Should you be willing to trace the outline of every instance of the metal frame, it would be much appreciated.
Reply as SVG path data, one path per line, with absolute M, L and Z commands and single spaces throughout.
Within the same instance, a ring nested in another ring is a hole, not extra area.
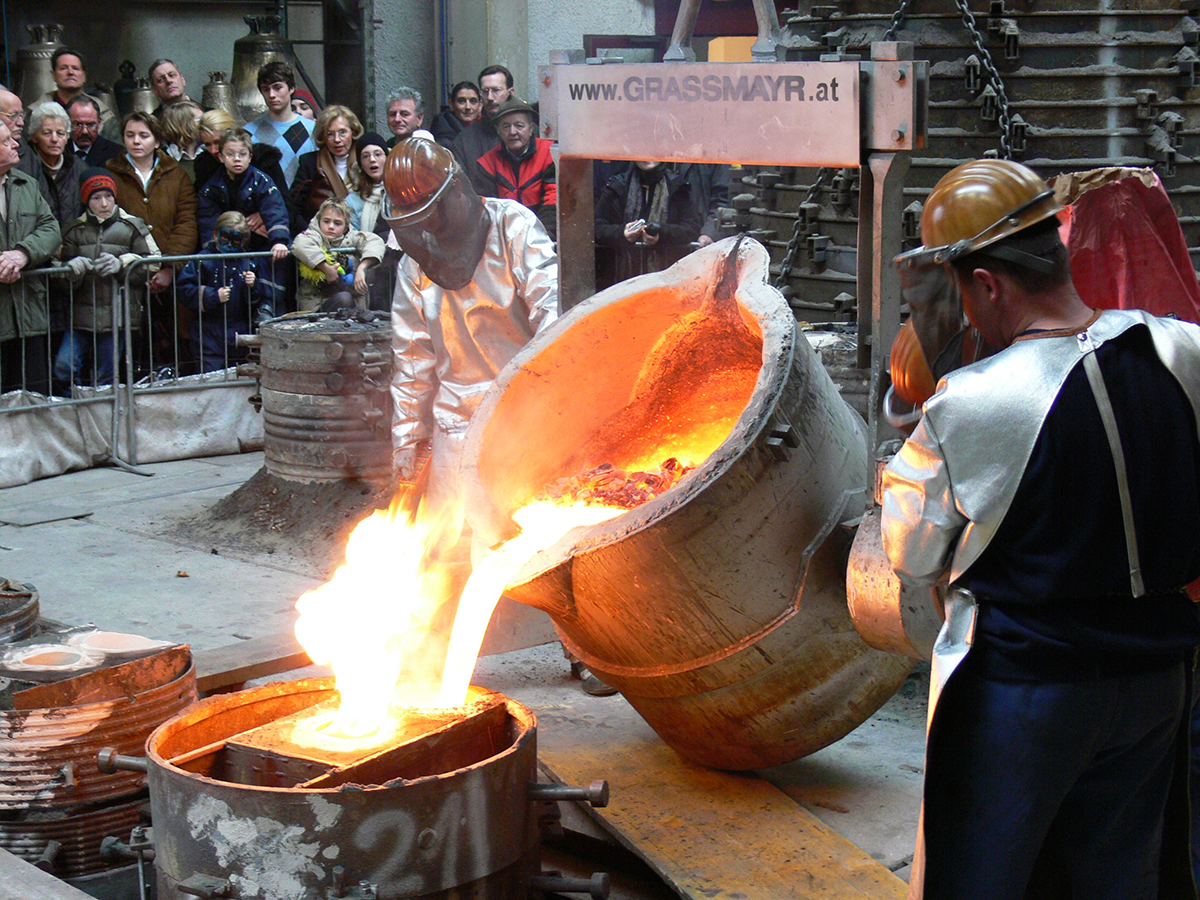
M 824 129 L 815 139 L 810 124 L 806 140 L 798 140 L 796 118 L 812 115 L 801 102 L 792 105 L 783 115 L 765 115 L 766 104 L 746 103 L 745 88 L 729 103 L 729 92 L 710 101 L 705 95 L 686 103 L 666 90 L 653 98 L 613 86 L 643 84 L 648 70 L 669 77 L 709 79 L 745 78 L 747 70 L 764 75 L 773 86 L 797 75 L 812 84 L 850 64 L 845 61 L 657 64 L 652 66 L 572 65 L 570 51 L 551 53 L 551 65 L 539 68 L 542 137 L 559 141 L 558 229 L 560 262 L 560 300 L 567 309 L 595 293 L 594 212 L 592 173 L 594 158 L 661 159 L 695 162 L 748 163 L 806 166 L 834 165 L 860 168 L 860 196 L 857 269 L 860 365 L 871 365 L 869 424 L 870 447 L 878 446 L 881 382 L 891 344 L 900 326 L 901 287 L 892 261 L 902 250 L 902 188 L 913 150 L 924 147 L 928 100 L 928 62 L 913 59 L 912 44 L 896 42 L 872 43 L 870 61 L 858 61 L 852 101 L 819 120 L 843 135 L 850 115 L 858 138 L 853 152 L 827 144 Z M 594 90 L 588 95 L 579 85 L 608 84 L 608 96 Z M 760 20 L 760 44 L 771 40 L 769 22 L 765 39 Z M 673 42 L 681 43 L 678 24 Z M 758 57 L 768 57 L 765 43 Z

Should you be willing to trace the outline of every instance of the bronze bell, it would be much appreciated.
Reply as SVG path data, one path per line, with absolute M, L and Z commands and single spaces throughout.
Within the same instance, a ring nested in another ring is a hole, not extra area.
M 159 104 L 159 100 L 151 88 L 148 78 L 138 77 L 133 88 L 128 95 L 128 100 L 131 112 L 136 111 L 152 114 Z
M 106 83 L 100 82 L 93 82 L 87 93 L 98 100 L 110 110 L 116 110 L 116 104 L 114 91 Z
M 236 121 L 244 121 L 238 110 L 238 105 L 235 98 L 233 85 L 225 79 L 225 73 L 221 71 L 208 72 L 210 80 L 202 87 L 202 105 L 204 109 L 222 109 L 229 113 Z
M 122 117 L 132 110 L 132 95 L 137 86 L 137 81 L 134 77 L 135 67 L 133 62 L 127 59 L 118 67 L 122 77 L 116 81 L 113 87 L 114 98 L 118 115 Z
M 32 42 L 18 51 L 19 80 L 20 88 L 19 95 L 24 105 L 29 108 L 41 101 L 45 94 L 56 89 L 52 74 L 51 56 L 54 52 L 65 45 L 59 39 L 64 28 L 60 23 L 26 25 Z
M 259 69 L 268 62 L 278 60 L 288 63 L 295 71 L 296 63 L 293 46 L 278 30 L 283 19 L 276 15 L 245 16 L 244 20 L 252 32 L 235 41 L 232 74 L 232 80 L 237 109 L 230 112 L 247 122 L 260 118 L 266 111 L 266 106 L 257 87 L 257 77 Z

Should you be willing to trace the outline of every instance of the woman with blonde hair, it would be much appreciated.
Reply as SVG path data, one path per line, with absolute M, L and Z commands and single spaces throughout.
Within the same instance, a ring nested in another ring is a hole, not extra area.
M 312 140 L 319 150 L 300 155 L 291 193 L 294 218 L 293 231 L 297 233 L 304 230 L 322 203 L 331 197 L 343 200 L 352 192 L 358 189 L 361 176 L 357 159 L 357 141 L 365 131 L 357 116 L 347 107 L 334 104 L 323 109 L 316 119 Z
M 202 149 L 198 125 L 203 113 L 202 108 L 193 101 L 185 100 L 168 106 L 164 110 L 160 124 L 164 140 L 163 150 L 180 164 L 190 178 L 194 179 L 194 161 Z

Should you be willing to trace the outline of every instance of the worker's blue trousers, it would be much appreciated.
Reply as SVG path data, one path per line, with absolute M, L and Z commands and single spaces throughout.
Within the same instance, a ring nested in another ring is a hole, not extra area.
M 1070 896 L 1090 900 L 1150 900 L 1159 896 L 1159 859 L 1163 838 L 1163 816 L 1179 750 L 1180 728 L 1186 728 L 1190 711 L 1184 665 L 1131 675 L 1089 677 L 1078 681 L 1052 683 L 995 681 L 980 676 L 969 655 L 942 692 L 929 740 L 925 793 L 925 900 L 1021 900 L 1043 847 L 1070 884 Z

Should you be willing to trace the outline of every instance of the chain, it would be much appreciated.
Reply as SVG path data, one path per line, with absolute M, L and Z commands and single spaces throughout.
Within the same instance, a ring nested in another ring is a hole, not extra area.
M 883 41 L 894 41 L 898 32 L 903 26 L 905 19 L 914 0 L 901 0 L 900 5 L 894 13 L 889 26 L 882 38 Z
M 1011 129 L 1012 123 L 1006 93 L 1001 77 L 977 28 L 974 16 L 969 8 L 967 0 L 955 0 L 962 14 L 963 24 L 969 34 L 975 50 L 997 95 L 998 109 L 998 121 L 1000 128 L 1000 145 L 1001 154 L 1004 159 L 1012 159 Z
M 829 167 L 821 167 L 805 198 L 801 201 L 792 235 L 786 246 L 784 257 L 774 286 L 780 289 L 784 287 L 798 251 L 803 232 L 803 223 L 804 219 L 802 208 L 813 201 L 826 181 L 830 178 L 833 169 Z

